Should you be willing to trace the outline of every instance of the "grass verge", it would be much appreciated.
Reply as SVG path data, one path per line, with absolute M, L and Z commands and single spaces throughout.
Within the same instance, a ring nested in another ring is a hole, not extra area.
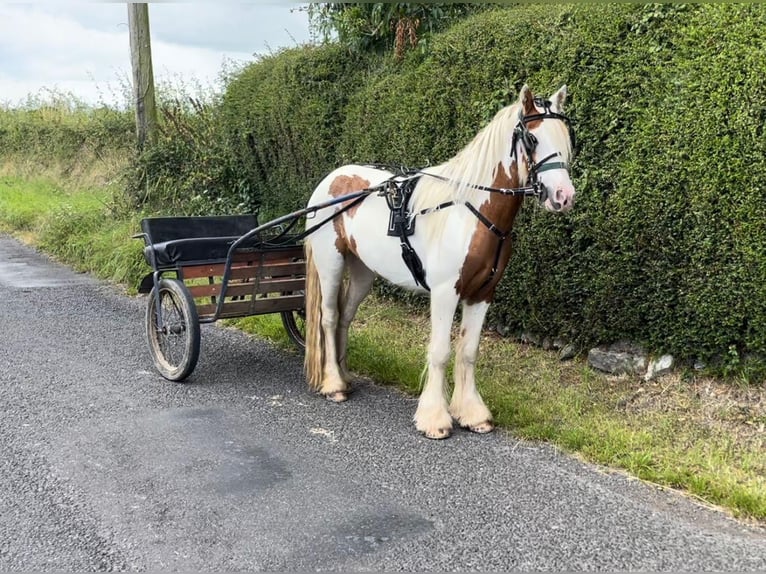
M 486 333 L 482 338 L 477 373 L 480 389 L 498 424 L 519 437 L 550 442 L 589 461 L 625 471 L 641 479 L 687 492 L 699 500 L 728 509 L 733 515 L 766 525 L 766 388 L 762 385 L 733 384 L 687 372 L 676 373 L 648 383 L 629 376 L 612 377 L 593 371 L 580 359 L 560 363 L 556 354 Z M 139 216 L 123 217 L 110 206 L 109 190 L 97 187 L 82 191 L 67 189 L 53 180 L 0 174 L 0 229 L 11 232 L 79 270 L 134 288 L 140 275 L 148 270 L 141 255 L 142 243 L 129 238 L 138 230 Z M 352 328 L 349 354 L 350 368 L 359 375 L 418 394 L 430 329 L 428 317 L 389 300 L 377 298 L 364 303 Z M 227 321 L 244 330 L 268 338 L 284 348 L 293 349 L 277 314 Z

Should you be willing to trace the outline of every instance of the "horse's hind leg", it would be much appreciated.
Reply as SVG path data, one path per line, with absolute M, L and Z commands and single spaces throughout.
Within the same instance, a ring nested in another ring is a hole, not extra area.
M 354 318 L 360 304 L 370 291 L 376 275 L 355 255 L 349 254 L 346 261 L 349 277 L 348 287 L 343 300 L 337 331 L 336 346 L 341 377 L 347 382 L 351 380 L 346 361 L 349 327 Z
M 463 303 L 463 309 L 460 336 L 456 346 L 455 369 L 455 384 L 450 406 L 450 412 L 456 421 L 462 426 L 479 433 L 487 433 L 493 429 L 492 416 L 489 410 L 484 403 L 476 388 L 474 374 L 481 331 L 488 305 L 487 303 L 479 303 L 470 305 Z
M 452 419 L 448 410 L 445 392 L 445 368 L 450 355 L 450 342 L 451 328 L 458 299 L 453 284 L 443 284 L 433 288 L 431 295 L 431 337 L 428 353 L 428 372 L 426 382 L 419 399 L 414 419 L 416 428 L 429 438 L 440 439 L 448 437 L 451 433 Z
M 337 251 L 333 244 L 331 248 L 322 250 L 321 256 L 318 249 L 314 249 L 315 266 L 319 277 L 319 285 L 321 292 L 321 319 L 320 323 L 322 332 L 321 343 L 323 347 L 322 357 L 323 361 L 321 379 L 314 387 L 331 401 L 340 402 L 347 400 L 348 385 L 341 375 L 339 368 L 336 345 L 339 316 L 339 296 L 343 287 L 344 259 Z

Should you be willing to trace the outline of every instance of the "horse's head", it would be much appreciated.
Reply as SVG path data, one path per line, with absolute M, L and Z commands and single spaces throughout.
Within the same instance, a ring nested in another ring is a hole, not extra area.
M 513 132 L 512 153 L 515 159 L 520 160 L 523 167 L 522 172 L 526 172 L 527 183 L 535 188 L 541 202 L 548 211 L 565 212 L 573 207 L 575 195 L 575 190 L 569 174 L 569 164 L 574 145 L 574 134 L 567 118 L 562 112 L 566 96 L 566 86 L 563 86 L 547 100 L 534 97 L 525 84 L 520 93 L 518 122 Z

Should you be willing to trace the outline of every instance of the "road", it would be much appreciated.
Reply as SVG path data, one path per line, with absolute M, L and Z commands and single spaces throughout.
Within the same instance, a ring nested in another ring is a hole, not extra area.
M 302 377 L 301 358 L 221 325 L 203 325 L 201 360 L 188 383 L 169 383 L 154 372 L 142 327 L 146 300 L 54 263 L 8 237 L 0 236 L 0 392 L 0 468 L 0 570 L 358 571 L 504 571 L 521 570 L 766 571 L 766 531 L 748 527 L 679 495 L 579 461 L 549 446 L 521 441 L 501 431 L 483 437 L 459 430 L 446 442 L 422 439 L 411 423 L 416 401 L 393 389 L 361 381 L 347 404 L 333 404 L 308 392 Z

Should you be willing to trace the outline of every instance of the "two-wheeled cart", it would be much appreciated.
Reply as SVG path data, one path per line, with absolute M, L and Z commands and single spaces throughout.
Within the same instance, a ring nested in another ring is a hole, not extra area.
M 306 208 L 259 225 L 255 215 L 152 217 L 141 219 L 142 232 L 133 237 L 145 239 L 144 257 L 152 269 L 141 282 L 137 291 L 149 294 L 145 325 L 149 348 L 154 363 L 161 376 L 173 381 L 182 381 L 192 373 L 198 361 L 200 349 L 200 324 L 214 322 L 220 319 L 279 313 L 288 335 L 300 348 L 304 348 L 306 266 L 302 240 L 308 233 L 290 234 L 297 222 L 323 208 L 342 202 L 346 204 L 314 228 L 319 227 L 376 190 L 368 189 Z
M 138 289 L 140 293 L 149 293 L 145 327 L 150 350 L 155 366 L 164 378 L 174 381 L 182 381 L 194 370 L 200 353 L 200 325 L 221 319 L 279 312 L 288 335 L 300 347 L 305 345 L 303 333 L 305 270 L 303 245 L 284 234 L 275 242 L 272 237 L 275 226 L 259 226 L 255 215 L 235 215 L 231 216 L 168 217 L 146 218 L 140 221 L 145 242 L 144 257 L 154 271 L 145 276 Z

